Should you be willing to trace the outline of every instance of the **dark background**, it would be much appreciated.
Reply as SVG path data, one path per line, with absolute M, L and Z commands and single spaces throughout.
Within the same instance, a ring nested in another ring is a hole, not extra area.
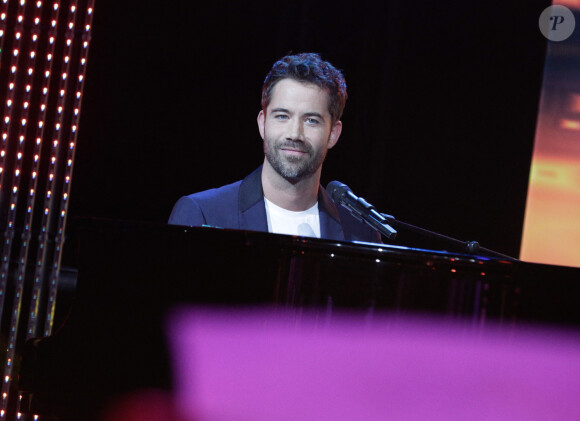
M 158 2 L 97 0 L 70 203 L 70 216 L 160 222 L 166 221 L 176 200 L 183 195 L 233 182 L 246 176 L 264 160 L 256 123 L 262 81 L 274 61 L 290 52 L 315 51 L 344 71 L 349 91 L 341 140 L 328 156 L 322 175 L 323 186 L 337 178 L 381 210 L 403 221 L 465 240 L 476 240 L 488 248 L 518 256 L 546 45 L 538 27 L 538 17 L 550 1 L 450 2 L 408 1 L 269 2 L 252 0 L 241 2 Z M 401 232 L 400 244 L 426 246 Z

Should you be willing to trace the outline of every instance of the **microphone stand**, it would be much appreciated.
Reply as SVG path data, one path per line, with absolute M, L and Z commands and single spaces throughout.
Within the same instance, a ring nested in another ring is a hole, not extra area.
M 450 245 L 458 246 L 462 248 L 466 251 L 473 254 L 478 253 L 483 253 L 490 256 L 502 258 L 511 261 L 515 261 L 519 260 L 510 256 L 482 247 L 475 241 L 463 241 L 447 236 L 419 227 L 397 220 L 391 215 L 380 213 L 387 221 L 391 225 L 398 228 L 417 233 L 421 235 L 441 241 Z

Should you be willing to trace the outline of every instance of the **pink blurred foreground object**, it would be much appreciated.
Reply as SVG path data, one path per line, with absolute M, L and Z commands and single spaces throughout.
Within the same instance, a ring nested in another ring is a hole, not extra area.
M 580 332 L 544 328 L 502 328 L 489 323 L 482 327 L 443 319 L 376 315 L 371 319 L 356 315 L 334 315 L 330 318 L 307 312 L 281 314 L 264 310 L 220 310 L 186 308 L 175 312 L 169 319 L 169 336 L 176 380 L 176 402 L 185 419 L 199 421 L 328 420 L 580 420 Z

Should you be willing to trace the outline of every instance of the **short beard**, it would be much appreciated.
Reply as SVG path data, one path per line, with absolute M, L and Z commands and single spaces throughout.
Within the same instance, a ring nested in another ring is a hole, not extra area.
M 272 167 L 278 174 L 291 183 L 295 183 L 316 173 L 324 161 L 326 154 L 326 150 L 320 150 L 317 155 L 312 156 L 313 150 L 308 144 L 300 142 L 294 142 L 290 141 L 282 143 L 278 143 L 271 145 L 268 141 L 264 141 L 264 153 L 268 161 Z M 290 157 L 284 156 L 281 152 L 281 148 L 289 146 L 303 151 L 307 154 L 303 157 Z

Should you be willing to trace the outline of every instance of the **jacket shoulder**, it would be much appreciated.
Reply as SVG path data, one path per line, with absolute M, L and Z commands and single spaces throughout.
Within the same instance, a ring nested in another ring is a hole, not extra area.
M 238 202 L 239 188 L 242 181 L 239 181 L 231 184 L 181 197 L 174 206 L 169 219 L 169 224 L 176 225 L 198 226 L 207 225 L 223 228 L 237 228 Z

